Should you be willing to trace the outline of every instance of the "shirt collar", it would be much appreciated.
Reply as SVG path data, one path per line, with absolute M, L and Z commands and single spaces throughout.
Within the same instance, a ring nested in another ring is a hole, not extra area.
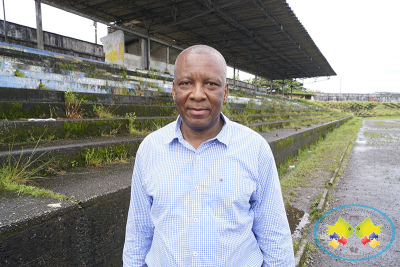
M 229 130 L 231 122 L 223 113 L 220 113 L 221 118 L 224 122 L 224 124 L 221 130 L 216 137 L 211 140 L 217 140 L 227 146 L 228 146 L 230 138 L 230 132 Z M 182 121 L 182 119 L 180 115 L 179 115 L 175 123 L 175 127 L 171 127 L 171 129 L 167 138 L 165 144 L 169 144 L 170 143 L 176 139 L 181 140 L 183 140 L 183 136 L 180 128 Z

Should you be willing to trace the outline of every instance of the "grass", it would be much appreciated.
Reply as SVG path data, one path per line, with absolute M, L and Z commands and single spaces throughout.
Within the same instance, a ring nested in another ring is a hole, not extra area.
M 351 114 L 355 116 L 400 116 L 400 106 L 396 104 L 392 103 L 371 102 L 363 101 L 342 101 L 338 102 L 334 101 L 316 101 L 316 104 L 321 106 L 328 107 L 332 109 L 336 109 L 338 111 L 347 113 Z
M 58 63 L 57 66 L 58 69 L 70 71 L 76 71 L 76 69 L 74 65 L 73 64 L 69 64 L 65 63 L 66 64 Z
M 83 159 L 84 157 L 85 166 L 96 166 L 100 165 L 104 163 L 124 163 L 128 161 L 130 157 L 127 145 L 123 145 L 121 146 L 111 146 L 104 148 L 96 148 L 86 149 L 82 154 Z
M 23 78 L 24 76 L 23 72 L 18 69 L 16 69 L 15 73 L 15 77 L 18 77 Z
M 52 160 L 41 161 L 41 159 L 44 155 L 44 153 L 35 158 L 36 148 L 35 148 L 29 157 L 24 159 L 21 154 L 18 158 L 11 157 L 12 147 L 11 145 L 8 157 L 0 162 L 0 189 L 11 190 L 16 192 L 19 194 L 29 194 L 36 197 L 49 197 L 59 199 L 66 199 L 66 196 L 58 193 L 55 193 L 50 190 L 35 187 L 32 183 L 36 180 L 45 178 L 43 174 L 50 167 Z
M 71 91 L 67 91 L 64 93 L 65 105 L 66 118 L 78 119 L 83 118 L 84 112 L 84 111 L 81 107 L 81 103 L 85 102 L 81 98 L 80 100 L 77 94 Z
M 361 125 L 362 118 L 353 118 L 338 128 L 327 134 L 324 140 L 320 140 L 317 144 L 301 151 L 297 158 L 299 163 L 296 169 L 290 172 L 289 171 L 288 166 L 293 164 L 294 159 L 292 158 L 283 164 L 279 169 L 280 178 L 286 175 L 281 181 L 282 192 L 286 203 L 291 201 L 292 195 L 289 193 L 296 188 L 308 187 L 311 181 L 315 180 L 324 179 L 323 181 L 319 181 L 323 185 L 328 182 L 335 169 L 346 146 L 350 143 L 347 151 L 351 151 L 357 137 L 357 132 Z M 342 166 L 338 176 L 340 176 L 347 161 L 349 153 L 346 153 L 342 163 Z
M 132 113 L 126 113 L 126 119 L 128 119 L 128 123 L 129 133 L 132 134 L 141 135 L 146 133 L 146 131 L 141 131 L 137 129 L 136 130 L 135 124 L 136 116 L 134 112 L 130 112 Z
M 100 118 L 113 118 L 115 117 L 112 113 L 109 107 L 108 108 L 103 106 L 104 105 L 100 104 L 98 105 L 94 105 L 93 107 L 93 111 L 99 119 Z
M 311 254 L 316 250 L 316 247 L 312 244 L 308 242 L 307 243 L 305 251 L 305 255 L 302 260 L 300 266 L 302 267 L 306 267 L 308 264 L 311 258 Z

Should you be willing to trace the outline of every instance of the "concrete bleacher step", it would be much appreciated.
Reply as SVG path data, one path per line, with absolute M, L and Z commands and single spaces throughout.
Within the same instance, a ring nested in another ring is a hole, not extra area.
M 135 104 L 152 105 L 173 104 L 172 96 L 168 93 L 144 91 L 146 94 L 137 96 L 135 95 L 120 95 L 88 93 L 81 93 L 77 92 L 78 97 L 90 103 L 99 104 Z M 20 88 L 8 88 L 1 86 L 0 89 L 0 102 L 13 102 L 17 103 L 22 102 L 41 102 L 45 103 L 52 102 L 65 102 L 65 92 L 53 90 L 35 90 Z
M 35 102 L 31 103 L 0 103 L 0 119 L 6 120 L 23 118 L 27 119 L 32 118 L 66 118 L 65 111 L 65 102 L 57 103 L 39 103 Z M 154 106 L 142 105 L 120 104 L 118 105 L 103 105 L 104 108 L 111 110 L 113 115 L 123 117 L 128 113 L 134 113 L 138 116 L 165 116 L 163 115 L 172 116 L 175 112 L 176 108 L 172 106 Z M 85 104 L 87 103 L 79 105 L 85 117 L 92 118 L 96 117 L 93 108 L 96 104 Z
M 65 105 L 65 93 L 51 90 L 36 90 L 17 88 L 0 88 L 0 119 L 4 119 L 37 118 L 66 118 Z M 74 93 L 81 102 L 80 107 L 85 117 L 96 117 L 93 110 L 95 106 L 102 105 L 105 110 L 109 110 L 114 116 L 125 117 L 126 113 L 130 113 L 135 112 L 136 116 L 171 116 L 175 111 L 172 98 L 170 94 L 157 92 L 149 93 L 149 91 L 145 91 L 147 96 L 115 95 L 109 94 Z
M 2 146 L 3 151 L 0 152 L 0 162 L 4 163 L 8 161 L 11 156 L 12 161 L 24 160 L 30 158 L 31 160 L 40 158 L 40 162 L 51 161 L 51 167 L 56 170 L 64 170 L 79 166 L 86 166 L 89 156 L 93 156 L 96 152 L 103 153 L 117 153 L 124 156 L 126 158 L 130 158 L 134 157 L 141 142 L 145 136 L 143 135 L 124 135 L 120 136 L 100 137 L 102 136 L 79 139 L 65 139 L 61 140 L 26 143 L 12 145 L 8 151 L 6 146 Z
M 125 134 L 129 134 L 129 124 L 131 123 L 135 130 L 140 131 L 151 131 L 166 125 L 172 121 L 176 120 L 176 116 L 155 116 L 151 117 L 137 117 L 130 122 L 129 119 L 123 118 L 101 119 L 69 119 L 37 121 L 38 120 L 30 121 L 0 121 L 0 127 L 3 131 L 0 131 L 0 144 L 28 142 L 35 140 L 49 140 L 66 139 L 101 136 L 108 136 Z
M 61 75 L 65 74 L 72 77 L 76 76 L 76 79 L 97 78 L 93 80 L 87 80 L 92 86 L 104 86 L 106 80 L 110 87 L 114 83 L 121 88 L 125 87 L 129 89 L 130 84 L 133 83 L 142 89 L 162 90 L 168 92 L 172 92 L 172 76 L 152 71 L 142 71 L 126 69 L 119 66 L 99 61 L 65 55 L 52 52 L 14 45 L 8 45 L 0 42 L 0 65 L 7 70 L 8 78 L 3 78 L 1 82 L 13 88 L 12 77 L 9 76 L 18 69 L 23 74 L 27 76 L 24 84 L 28 88 L 35 88 L 35 80 L 42 80 L 42 84 L 49 88 L 57 88 L 61 85 L 59 80 L 63 81 L 62 77 L 55 76 L 56 74 Z M 63 86 L 75 90 L 76 83 L 70 83 Z M 73 68 L 75 71 L 62 71 L 63 68 Z M 76 90 L 81 91 L 87 87 L 78 86 Z M 53 80 L 58 78 L 58 83 Z M 18 78 L 16 82 L 21 82 Z M 64 90 L 62 86 L 59 90 Z M 1 79 L 3 74 L 0 74 Z

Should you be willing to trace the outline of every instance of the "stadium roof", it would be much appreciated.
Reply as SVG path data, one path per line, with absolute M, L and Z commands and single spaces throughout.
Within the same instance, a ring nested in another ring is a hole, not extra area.
M 285 0 L 153 0 L 42 0 L 43 3 L 75 13 L 94 20 L 112 25 L 143 37 L 149 36 L 153 39 L 182 49 L 195 44 L 206 44 L 215 48 L 223 54 L 229 65 L 265 78 L 282 79 L 327 76 L 332 76 L 336 74 L 288 5 Z

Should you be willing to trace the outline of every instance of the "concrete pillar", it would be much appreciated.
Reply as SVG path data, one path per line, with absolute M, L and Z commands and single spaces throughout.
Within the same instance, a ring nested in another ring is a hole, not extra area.
M 166 49 L 166 60 L 167 68 L 170 60 L 169 47 L 170 46 L 167 46 Z
M 258 89 L 257 78 L 257 73 L 255 76 L 255 90 L 257 93 Z
M 97 44 L 97 23 L 98 22 L 94 21 L 95 33 L 95 44 Z
M 273 88 L 273 80 L 271 75 L 270 84 L 270 94 L 274 93 L 272 92 Z
M 286 79 L 283 79 L 282 82 L 282 97 L 284 97 L 284 80 Z
M 291 90 L 291 99 L 293 99 L 292 92 L 292 85 L 293 79 L 291 79 L 291 86 L 290 84 Z
M 140 38 L 141 55 L 142 61 L 142 67 L 143 69 L 147 69 L 147 51 L 146 53 L 147 49 L 147 40 L 143 38 Z
M 150 68 L 150 47 L 151 49 L 150 45 L 150 41 L 151 43 L 150 37 L 147 37 L 147 43 L 146 58 L 147 64 L 146 68 L 149 72 Z
M 6 21 L 5 6 L 5 0 L 3 0 L 3 11 L 4 19 L 3 23 L 4 27 L 4 42 L 7 42 L 7 30 Z
M 41 4 L 41 0 L 35 0 L 36 15 L 37 37 L 37 48 L 43 50 L 44 48 L 43 36 L 42 23 Z
M 233 81 L 234 79 L 233 84 L 233 88 L 236 89 L 236 68 L 234 64 L 233 73 Z

